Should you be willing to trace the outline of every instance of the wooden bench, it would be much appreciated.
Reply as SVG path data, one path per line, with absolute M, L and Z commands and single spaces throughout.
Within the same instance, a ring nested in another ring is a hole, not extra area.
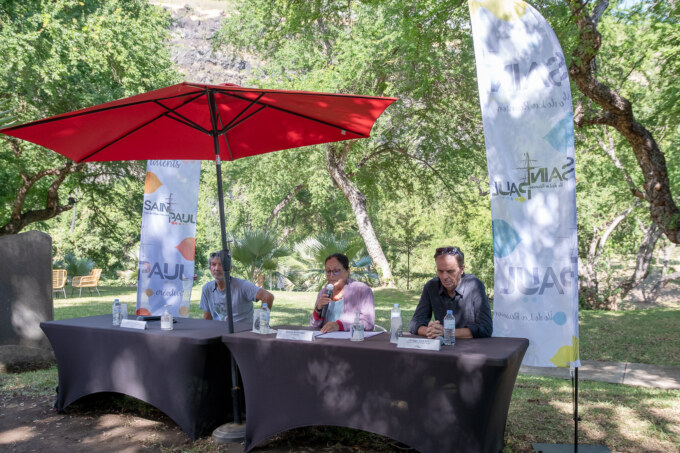
M 100 294 L 98 289 L 98 285 L 102 269 L 92 269 L 89 275 L 85 276 L 74 276 L 71 283 L 72 287 L 72 296 L 74 288 L 79 288 L 79 298 L 82 294 L 82 288 L 88 288 L 91 295 L 91 289 L 94 288 L 97 292 L 100 297 Z

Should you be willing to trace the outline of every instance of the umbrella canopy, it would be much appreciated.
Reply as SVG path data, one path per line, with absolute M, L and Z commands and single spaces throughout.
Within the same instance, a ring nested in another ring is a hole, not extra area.
M 396 98 L 376 97 L 311 92 L 246 88 L 228 84 L 211 85 L 186 82 L 84 109 L 0 130 L 0 132 L 38 144 L 55 151 L 77 162 L 163 159 L 212 160 L 218 153 L 224 161 L 280 150 L 323 143 L 368 137 L 375 121 Z

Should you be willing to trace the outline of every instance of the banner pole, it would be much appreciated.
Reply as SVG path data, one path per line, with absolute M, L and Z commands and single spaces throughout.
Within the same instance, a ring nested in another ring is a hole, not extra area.
M 574 390 L 573 394 L 574 404 L 574 452 L 578 453 L 578 423 L 579 419 L 578 414 L 578 367 L 574 367 L 574 371 L 573 386 Z

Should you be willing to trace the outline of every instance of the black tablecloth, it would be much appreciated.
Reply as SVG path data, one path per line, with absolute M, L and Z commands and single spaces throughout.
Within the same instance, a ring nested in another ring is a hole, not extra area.
M 57 360 L 59 379 L 57 410 L 61 411 L 81 397 L 98 392 L 116 392 L 132 396 L 153 405 L 174 420 L 192 439 L 196 439 L 212 428 L 232 418 L 230 390 L 230 355 L 221 338 L 228 333 L 228 325 L 223 322 L 184 318 L 179 318 L 171 331 L 160 331 L 160 321 L 149 321 L 147 330 L 113 327 L 111 315 L 98 316 L 46 322 L 39 324 L 51 342 Z M 250 325 L 236 324 L 235 331 L 250 330 Z
M 503 439 L 508 409 L 516 377 L 529 340 L 517 338 L 495 338 L 460 340 L 452 347 L 442 347 L 441 351 L 399 349 L 389 342 L 389 335 L 384 333 L 361 342 L 345 340 L 317 339 L 312 342 L 277 340 L 274 334 L 265 336 L 249 332 L 224 336 L 223 340 L 237 361 L 243 379 L 248 411 L 246 419 L 246 451 L 279 432 L 302 426 L 325 425 L 345 426 L 384 435 L 402 442 L 422 452 L 498 452 L 503 450 Z

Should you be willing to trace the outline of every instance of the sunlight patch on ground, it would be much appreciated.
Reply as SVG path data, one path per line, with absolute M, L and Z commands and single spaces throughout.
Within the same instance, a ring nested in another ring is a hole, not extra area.
M 649 431 L 654 428 L 653 424 L 650 421 L 643 418 L 634 410 L 627 407 L 619 406 L 614 408 L 612 418 L 617 425 L 620 437 L 636 443 L 643 441 L 649 437 Z
M 561 412 L 567 414 L 572 414 L 573 412 L 573 406 L 571 401 L 552 401 L 551 400 L 550 405 Z
M 6 445 L 15 443 L 20 442 L 29 437 L 33 435 L 34 427 L 23 426 L 18 428 L 17 428 L 6 431 L 0 432 L 0 445 Z

